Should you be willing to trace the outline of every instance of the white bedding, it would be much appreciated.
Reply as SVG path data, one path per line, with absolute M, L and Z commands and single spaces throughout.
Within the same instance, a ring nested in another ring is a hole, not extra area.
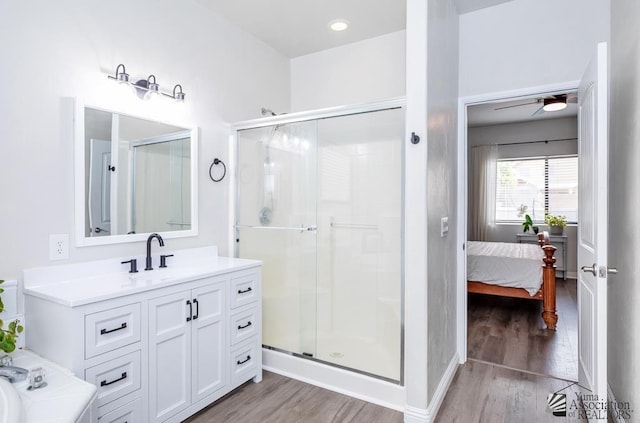
M 544 252 L 538 245 L 513 243 L 468 241 L 467 246 L 467 280 L 480 282 L 508 287 L 523 288 L 532 296 L 540 290 L 542 283 L 542 269 Z

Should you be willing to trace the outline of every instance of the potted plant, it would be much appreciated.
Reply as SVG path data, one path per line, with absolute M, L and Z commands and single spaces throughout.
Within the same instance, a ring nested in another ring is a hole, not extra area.
M 523 223 L 522 224 L 523 228 L 523 232 L 525 233 L 529 231 L 529 229 L 534 227 L 534 223 L 530 215 L 529 214 L 525 214 L 525 219 Z
M 17 320 L 9 322 L 6 330 L 4 327 L 4 323 L 2 319 L 0 319 L 0 351 L 3 351 L 7 353 L 10 353 L 14 351 L 16 347 L 16 340 L 19 334 L 23 332 L 23 326 L 19 324 L 19 321 Z M 4 312 L 4 304 L 0 295 L 0 313 Z M 5 291 L 0 287 L 0 294 Z M 4 283 L 4 280 L 0 280 L 0 284 Z
M 561 215 L 552 215 L 548 213 L 545 213 L 545 223 L 549 226 L 550 230 L 550 235 L 562 235 L 564 229 L 567 225 L 567 221 L 565 216 Z

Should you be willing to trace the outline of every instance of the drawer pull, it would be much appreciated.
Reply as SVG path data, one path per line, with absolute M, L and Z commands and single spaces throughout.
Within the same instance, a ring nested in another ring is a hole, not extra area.
M 251 321 L 248 321 L 248 323 L 244 325 L 238 325 L 238 330 L 240 330 L 250 327 L 252 325 Z
M 125 372 L 124 371 L 121 375 L 121 377 L 114 380 L 108 382 L 105 380 L 101 381 L 100 385 L 101 387 L 110 385 L 117 382 L 121 381 L 127 378 L 127 373 Z
M 190 300 L 187 300 L 186 303 L 189 307 L 189 313 L 187 317 L 186 316 L 186 321 L 188 322 L 192 320 L 193 313 L 193 309 L 192 304 Z
M 121 330 L 126 329 L 127 327 L 127 323 L 125 322 L 118 327 L 117 328 L 108 330 L 103 328 L 102 330 L 101 328 L 100 334 L 103 335 Z
M 243 290 L 239 289 L 237 292 L 238 294 L 242 294 L 247 293 L 252 291 L 252 288 L 250 287 L 246 288 L 248 289 Z
M 237 365 L 240 365 L 245 363 L 249 361 L 250 359 L 251 361 L 251 356 L 249 355 L 247 355 L 246 359 L 242 360 L 243 361 L 239 360 L 237 361 Z

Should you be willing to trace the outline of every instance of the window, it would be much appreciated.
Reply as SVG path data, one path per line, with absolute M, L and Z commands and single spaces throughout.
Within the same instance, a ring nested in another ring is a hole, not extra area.
M 525 214 L 529 214 L 535 222 L 540 223 L 544 221 L 545 212 L 556 215 L 564 215 L 570 223 L 577 223 L 578 193 L 578 156 L 563 156 L 561 157 L 549 157 L 543 158 L 498 160 L 497 165 L 496 204 L 496 222 L 507 222 L 522 221 Z

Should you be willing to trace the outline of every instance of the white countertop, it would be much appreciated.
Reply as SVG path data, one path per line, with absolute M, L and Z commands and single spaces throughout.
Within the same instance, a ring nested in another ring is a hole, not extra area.
M 144 258 L 138 258 L 138 273 L 128 273 L 126 266 L 120 264 L 121 261 L 131 259 L 126 257 L 82 263 L 25 270 L 25 280 L 24 293 L 71 307 L 79 306 L 169 286 L 196 279 L 214 276 L 237 270 L 259 266 L 260 261 L 217 256 L 215 247 L 200 248 L 172 251 L 174 256 L 167 259 L 168 268 L 158 268 L 159 259 L 154 255 L 154 270 L 144 271 Z
M 97 387 L 76 377 L 69 371 L 29 351 L 17 350 L 11 354 L 14 366 L 21 367 L 29 370 L 40 366 L 44 369 L 47 386 L 32 390 L 27 389 L 29 385 L 28 379 L 24 381 L 13 384 L 20 397 L 26 418 L 25 423 L 75 423 L 96 396 Z

